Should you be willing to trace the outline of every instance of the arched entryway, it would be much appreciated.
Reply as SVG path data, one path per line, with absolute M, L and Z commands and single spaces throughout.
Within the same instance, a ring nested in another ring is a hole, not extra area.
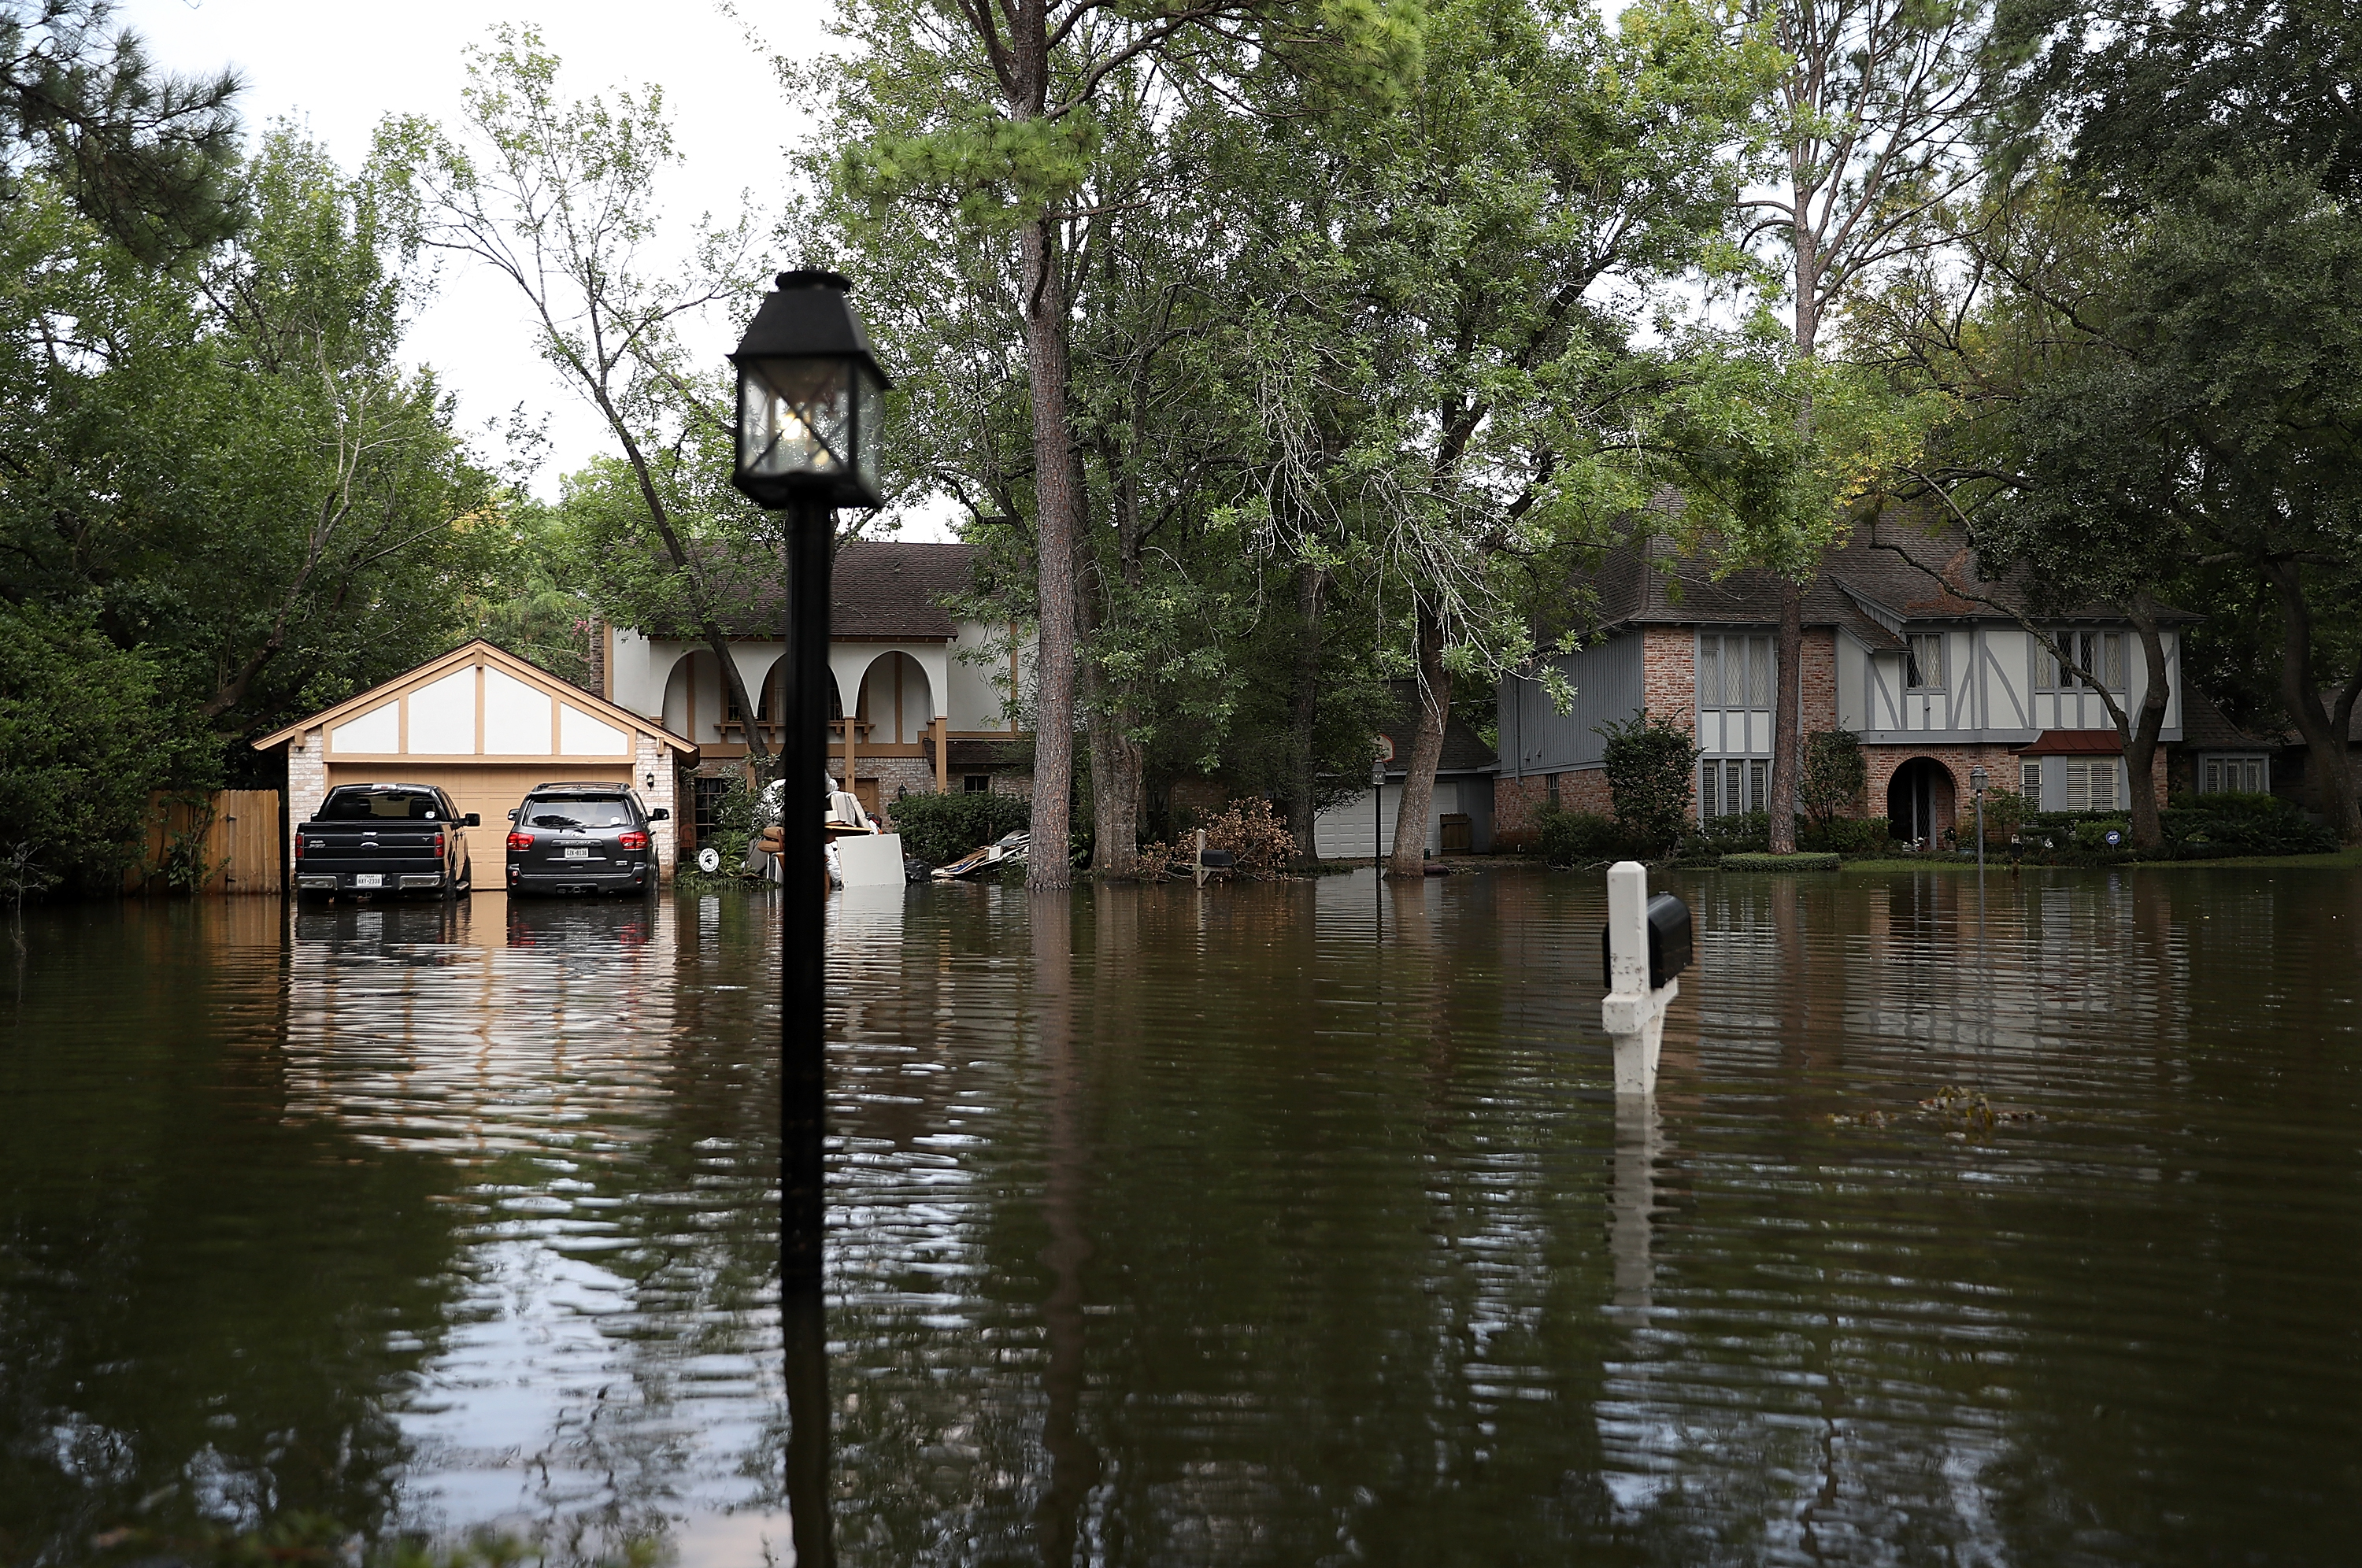
M 868 725 L 866 735 L 869 744 L 879 745 L 916 745 L 929 733 L 937 709 L 926 668 L 907 653 L 893 650 L 874 659 L 864 674 L 857 712 Z
M 1890 834 L 1895 838 L 1934 848 L 1937 836 L 1953 821 L 1955 784 L 1949 770 L 1934 759 L 1923 756 L 1909 759 L 1897 767 L 1888 784 L 1887 801 Z

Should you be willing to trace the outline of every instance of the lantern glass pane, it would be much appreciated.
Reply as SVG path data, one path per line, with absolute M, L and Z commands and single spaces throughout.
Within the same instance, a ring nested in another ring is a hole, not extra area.
M 882 392 L 878 378 L 866 366 L 855 366 L 853 374 L 858 402 L 855 425 L 855 460 L 857 476 L 865 487 L 876 495 L 878 487 L 877 457 Z
M 760 479 L 843 475 L 852 469 L 852 367 L 840 359 L 757 359 L 743 364 L 740 378 L 739 465 L 742 475 Z

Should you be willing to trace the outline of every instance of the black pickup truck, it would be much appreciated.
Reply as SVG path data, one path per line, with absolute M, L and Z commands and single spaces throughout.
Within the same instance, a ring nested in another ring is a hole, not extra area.
M 441 789 L 419 784 L 342 785 L 331 790 L 315 814 L 294 832 L 294 881 L 298 894 L 433 892 L 447 896 L 464 895 L 471 890 L 471 865 L 463 829 L 480 823 L 477 813 L 459 814 Z

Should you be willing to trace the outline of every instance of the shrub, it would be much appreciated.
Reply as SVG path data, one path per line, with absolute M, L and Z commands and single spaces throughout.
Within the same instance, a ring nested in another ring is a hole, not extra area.
M 1784 855 L 1744 853 L 1724 856 L 1719 863 L 1722 869 L 1735 871 L 1767 872 L 1783 872 L 1814 870 L 1834 870 L 1840 867 L 1840 856 L 1833 853 L 1801 852 Z
M 1231 801 L 1221 812 L 1207 816 L 1202 824 L 1207 832 L 1209 850 L 1220 848 L 1231 854 L 1237 870 L 1253 875 L 1270 875 L 1284 869 L 1296 857 L 1295 837 L 1266 799 L 1255 798 Z
M 2219 792 L 2196 797 L 2159 813 L 2161 833 L 2170 849 L 2181 858 L 2202 858 L 2235 855 L 2268 856 L 2328 853 L 2337 848 L 2334 833 L 2310 820 L 2292 803 L 2269 794 Z
M 1605 815 L 1570 811 L 1554 804 L 1544 804 L 1536 819 L 1540 853 L 1550 866 L 1563 867 L 1581 867 L 1622 858 L 1632 853 L 1629 835 L 1619 823 Z
M 1806 736 L 1798 801 L 1812 828 L 1825 830 L 1845 812 L 1859 805 L 1867 784 L 1867 766 L 1857 733 L 1842 728 Z
M 1764 811 L 1720 815 L 1693 825 L 1684 836 L 1681 855 L 1682 859 L 1716 863 L 1725 856 L 1769 852 L 1769 816 Z
M 1799 849 L 1860 856 L 1883 853 L 1890 848 L 1892 840 L 1889 819 L 1882 817 L 1861 819 L 1833 817 L 1824 823 L 1808 824 L 1799 835 Z
M 1604 765 L 1617 819 L 1641 855 L 1655 858 L 1678 846 L 1688 825 L 1693 777 L 1698 754 L 1691 734 L 1664 718 L 1652 718 L 1644 708 L 1628 721 L 1599 725 L 1595 731 L 1605 738 Z
M 903 853 L 934 866 L 948 863 L 1010 833 L 1030 826 L 1031 804 L 1024 797 L 979 792 L 907 796 L 891 803 L 889 815 L 902 839 Z

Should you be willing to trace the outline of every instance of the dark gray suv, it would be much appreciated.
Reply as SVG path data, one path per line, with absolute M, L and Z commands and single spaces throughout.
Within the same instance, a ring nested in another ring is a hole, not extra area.
M 545 784 L 535 788 L 511 816 L 512 829 L 507 837 L 507 886 L 511 891 L 560 893 L 644 890 L 657 885 L 660 874 L 649 824 L 668 819 L 665 809 L 646 810 L 632 789 L 619 784 L 590 782 Z

